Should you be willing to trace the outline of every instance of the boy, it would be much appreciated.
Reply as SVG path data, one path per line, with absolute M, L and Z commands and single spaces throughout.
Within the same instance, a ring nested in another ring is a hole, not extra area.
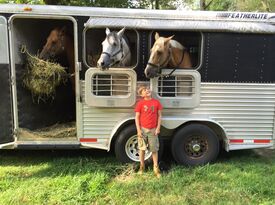
M 161 114 L 162 106 L 160 102 L 152 97 L 150 87 L 142 86 L 138 89 L 138 93 L 143 99 L 138 102 L 135 109 L 136 114 L 135 119 L 136 126 L 137 130 L 138 140 L 138 144 L 140 152 L 140 168 L 139 173 L 143 173 L 145 168 L 144 159 L 146 147 L 145 142 L 146 140 L 148 143 L 148 148 L 152 153 L 154 174 L 160 179 L 161 174 L 158 165 L 158 155 L 159 145 L 158 134 L 160 133 L 161 121 Z

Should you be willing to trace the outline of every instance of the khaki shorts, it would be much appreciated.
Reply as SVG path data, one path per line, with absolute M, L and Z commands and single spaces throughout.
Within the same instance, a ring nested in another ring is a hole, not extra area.
M 144 151 L 148 148 L 149 151 L 152 152 L 157 152 L 159 149 L 159 141 L 158 136 L 156 136 L 154 135 L 155 131 L 155 128 L 151 129 L 141 128 L 142 129 L 142 133 L 143 137 L 142 138 L 138 137 L 138 147 L 140 150 L 144 150 Z

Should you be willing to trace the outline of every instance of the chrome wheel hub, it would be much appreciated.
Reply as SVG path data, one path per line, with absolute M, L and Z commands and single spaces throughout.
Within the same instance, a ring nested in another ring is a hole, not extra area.
M 130 137 L 126 143 L 125 146 L 125 152 L 128 157 L 133 161 L 138 162 L 140 161 L 139 158 L 138 140 L 138 139 L 137 135 L 133 135 L 135 136 Z M 145 152 L 145 160 L 149 159 L 151 157 L 152 153 L 147 150 Z

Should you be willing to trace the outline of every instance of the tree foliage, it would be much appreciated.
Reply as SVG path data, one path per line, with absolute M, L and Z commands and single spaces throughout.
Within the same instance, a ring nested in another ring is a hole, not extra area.
M 204 10 L 226 11 L 259 11 L 270 12 L 275 11 L 275 1 L 273 0 L 192 0 L 188 1 L 189 5 L 192 6 L 193 9 Z M 185 2 L 185 0 L 180 1 Z
M 84 6 L 103 7 L 113 7 L 124 8 L 131 7 L 132 4 L 131 1 L 125 0 L 118 0 L 114 1 L 108 0 L 44 0 L 45 4 L 54 5 L 63 5 L 80 6 Z

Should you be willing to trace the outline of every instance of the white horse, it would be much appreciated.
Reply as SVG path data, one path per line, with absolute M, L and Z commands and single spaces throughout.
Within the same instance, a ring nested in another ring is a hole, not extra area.
M 110 28 L 106 28 L 106 37 L 104 41 L 102 43 L 102 52 L 98 61 L 97 60 L 97 65 L 100 69 L 105 70 L 112 66 L 121 67 L 129 66 L 131 63 L 131 52 L 128 44 L 126 39 L 123 34 L 124 34 L 125 28 L 124 28 L 117 32 L 113 31 L 112 33 L 109 29 Z
M 108 27 L 107 29 L 106 27 L 106 37 L 104 41 L 102 43 L 102 52 L 98 61 L 97 62 L 97 67 L 98 67 L 102 70 L 106 70 L 111 67 L 126 67 L 131 65 L 131 53 L 130 48 L 127 42 L 128 42 L 124 35 L 125 28 L 124 28 L 117 32 L 111 32 Z M 114 75 L 113 77 L 112 75 L 112 81 L 110 87 L 111 95 L 117 96 L 120 95 L 127 95 L 129 91 L 128 88 L 128 80 L 127 76 L 118 75 Z

